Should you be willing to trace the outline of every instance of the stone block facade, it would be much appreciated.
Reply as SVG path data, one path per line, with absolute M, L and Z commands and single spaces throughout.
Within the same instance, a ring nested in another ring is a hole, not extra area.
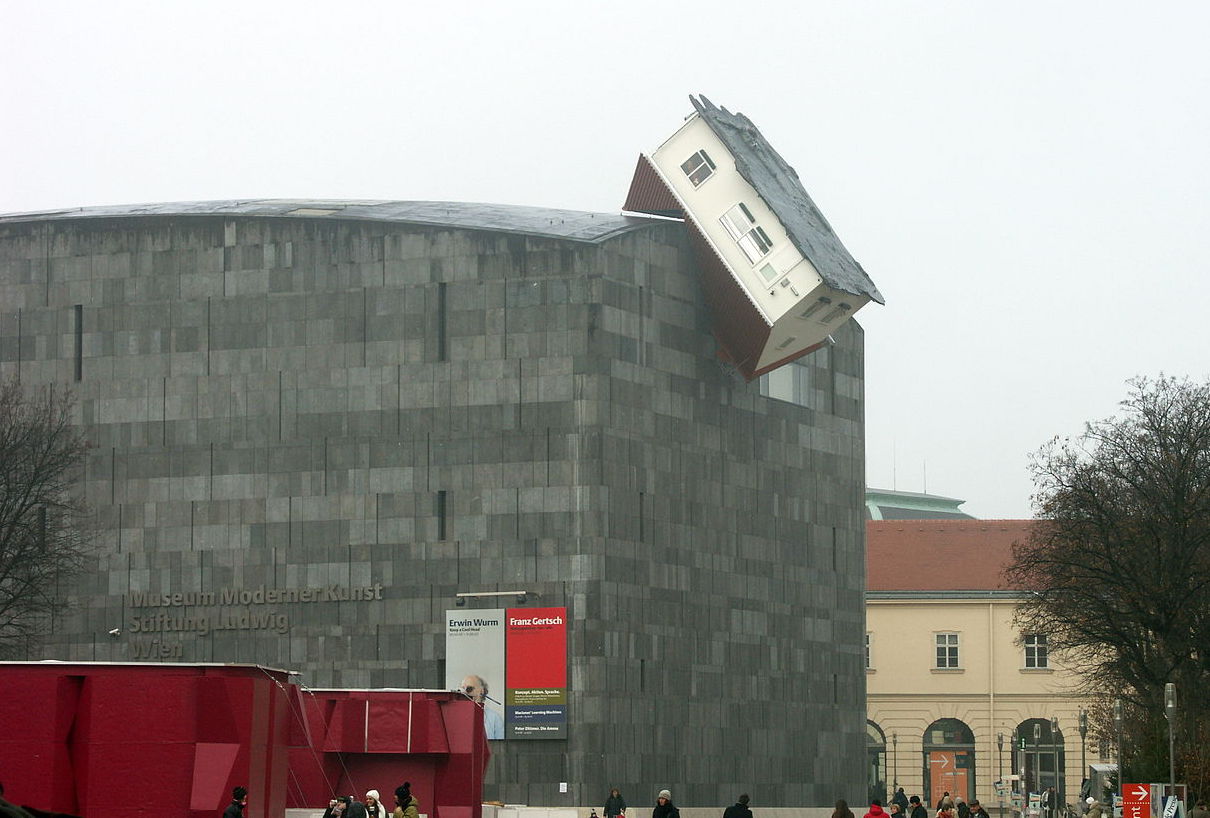
M 797 369 L 806 406 L 767 397 L 719 364 L 683 226 L 654 220 L 586 239 L 518 231 L 366 220 L 195 213 L 85 219 L 66 214 L 0 220 L 0 376 L 72 388 L 91 449 L 83 485 L 101 528 L 95 566 L 67 594 L 69 603 L 37 659 L 251 662 L 298 671 L 308 687 L 444 687 L 444 617 L 458 592 L 527 589 L 541 606 L 567 606 L 569 619 L 569 736 L 566 740 L 494 742 L 487 796 L 518 804 L 600 804 L 614 785 L 638 808 L 667 786 L 681 805 L 725 805 L 746 790 L 756 806 L 816 806 L 863 796 L 865 739 L 862 334 L 853 322 Z

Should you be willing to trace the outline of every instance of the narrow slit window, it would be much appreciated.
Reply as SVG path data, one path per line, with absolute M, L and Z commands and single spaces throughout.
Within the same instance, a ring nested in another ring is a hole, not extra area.
M 83 309 L 82 305 L 74 305 L 74 381 L 82 381 L 83 336 Z
M 447 323 L 447 313 L 448 307 L 446 282 L 438 283 L 438 323 L 437 327 L 438 355 L 438 361 L 448 361 Z

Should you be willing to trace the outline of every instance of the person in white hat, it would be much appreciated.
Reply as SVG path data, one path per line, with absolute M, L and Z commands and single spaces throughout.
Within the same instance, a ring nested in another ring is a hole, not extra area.
M 371 789 L 366 792 L 365 806 L 367 814 L 367 818 L 385 818 L 386 814 L 386 809 L 380 802 L 380 793 L 375 789 Z
M 671 799 L 671 791 L 664 789 L 658 792 L 657 804 L 653 810 L 652 818 L 679 818 L 679 810 L 676 808 Z

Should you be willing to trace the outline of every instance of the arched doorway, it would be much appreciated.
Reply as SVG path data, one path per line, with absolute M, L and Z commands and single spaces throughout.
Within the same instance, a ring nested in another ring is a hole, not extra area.
M 923 738 L 923 773 L 925 797 L 930 807 L 934 806 L 946 791 L 956 800 L 960 798 L 969 803 L 975 796 L 975 745 L 972 730 L 959 719 L 946 718 L 935 721 L 925 730 Z
M 886 741 L 885 735 L 879 726 L 873 721 L 867 721 L 867 772 L 868 802 L 877 799 L 885 802 L 887 795 Z
M 1023 791 L 1027 793 L 1041 793 L 1053 785 L 1058 793 L 1057 803 L 1061 805 L 1065 803 L 1065 783 L 1063 774 L 1065 757 L 1063 735 L 1055 720 L 1035 718 L 1024 721 L 1017 726 L 1013 760 L 1013 770 L 1022 776 Z

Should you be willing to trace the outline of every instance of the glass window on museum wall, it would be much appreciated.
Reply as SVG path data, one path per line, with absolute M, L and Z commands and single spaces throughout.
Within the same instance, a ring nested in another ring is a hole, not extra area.
M 1048 668 L 1048 651 L 1046 634 L 1035 634 L 1025 634 L 1023 638 L 1024 646 L 1024 667 L 1028 669 L 1037 669 Z
M 760 393 L 765 396 L 789 402 L 795 402 L 795 378 L 792 370 L 794 365 L 786 365 L 773 370 L 760 377 Z
M 950 669 L 959 668 L 959 633 L 935 633 L 935 645 L 936 649 L 935 660 L 935 667 L 939 669 Z
M 812 393 L 812 386 L 814 379 L 812 368 L 804 360 L 784 365 L 760 377 L 759 382 L 760 394 L 806 407 L 819 409 L 817 396 Z M 818 363 L 811 355 L 813 365 Z
M 872 635 L 870 632 L 866 632 L 865 637 L 865 668 L 868 670 L 872 668 L 871 649 Z

